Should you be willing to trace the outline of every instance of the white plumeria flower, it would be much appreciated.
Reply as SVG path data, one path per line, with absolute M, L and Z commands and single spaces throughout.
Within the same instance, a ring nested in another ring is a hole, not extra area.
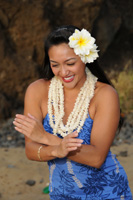
M 98 56 L 98 50 L 96 50 L 97 46 L 93 43 L 95 43 L 95 40 L 87 30 L 83 29 L 80 31 L 76 29 L 74 33 L 69 37 L 69 46 L 74 49 L 75 54 L 80 56 L 82 61 L 86 64 L 87 62 L 89 63 L 94 61 Z
M 98 47 L 94 44 L 93 48 L 91 49 L 88 55 L 80 55 L 82 62 L 86 64 L 87 63 L 91 63 L 98 58 L 96 57 L 100 57 L 98 55 L 98 50 L 96 48 Z

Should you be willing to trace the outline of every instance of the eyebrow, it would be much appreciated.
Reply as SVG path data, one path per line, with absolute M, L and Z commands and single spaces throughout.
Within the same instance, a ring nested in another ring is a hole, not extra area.
M 76 58 L 70 58 L 65 61 L 66 62 L 72 60 L 76 60 Z
M 67 62 L 71 60 L 76 60 L 76 58 L 70 58 L 64 61 Z M 49 61 L 51 62 L 58 63 L 58 62 L 51 60 Z
M 58 62 L 51 60 L 49 61 L 51 62 L 58 63 Z

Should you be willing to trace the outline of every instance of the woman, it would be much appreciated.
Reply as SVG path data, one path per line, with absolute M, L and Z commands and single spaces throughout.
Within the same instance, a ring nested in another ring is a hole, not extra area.
M 128 183 L 127 177 L 123 168 L 117 160 L 115 156 L 110 151 L 110 147 L 114 139 L 119 122 L 120 116 L 120 111 L 118 95 L 107 79 L 104 74 L 93 61 L 98 57 L 98 51 L 95 43 L 95 39 L 91 36 L 89 32 L 84 29 L 81 32 L 76 26 L 63 26 L 56 29 L 50 33 L 46 41 L 45 46 L 44 73 L 44 79 L 38 80 L 31 84 L 28 88 L 26 92 L 25 98 L 24 115 L 17 115 L 14 121 L 15 129 L 25 135 L 25 143 L 26 155 L 31 160 L 42 161 L 48 161 L 50 178 L 50 183 L 49 187 L 51 200 L 86 200 L 121 199 L 132 200 L 131 193 Z

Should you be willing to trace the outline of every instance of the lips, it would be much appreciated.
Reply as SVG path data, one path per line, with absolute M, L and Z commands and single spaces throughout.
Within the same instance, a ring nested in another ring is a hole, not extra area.
M 71 76 L 70 76 L 62 78 L 64 82 L 69 83 L 67 82 L 72 82 L 74 79 L 74 75 L 73 75 Z

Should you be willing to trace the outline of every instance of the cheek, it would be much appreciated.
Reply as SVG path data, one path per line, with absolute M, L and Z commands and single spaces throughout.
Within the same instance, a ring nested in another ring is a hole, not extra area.
M 76 70 L 78 74 L 83 75 L 81 74 L 85 73 L 85 66 L 83 65 L 78 65 Z
M 51 67 L 53 73 L 56 75 L 58 74 L 58 69 L 56 68 Z

